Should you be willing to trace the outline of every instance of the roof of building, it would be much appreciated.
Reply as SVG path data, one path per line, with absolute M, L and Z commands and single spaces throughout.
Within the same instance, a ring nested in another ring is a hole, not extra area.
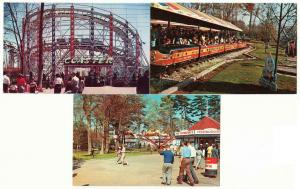
M 225 30 L 242 31 L 241 29 L 231 23 L 215 17 L 199 11 L 200 10 L 195 10 L 187 8 L 177 3 L 152 3 L 151 6 L 151 18 L 154 19 L 169 21 L 185 24 L 192 25 L 200 26 L 214 29 Z
M 220 129 L 220 123 L 212 118 L 206 116 L 191 127 L 188 129 L 189 131 L 194 130 L 202 130 L 211 128 L 216 129 Z

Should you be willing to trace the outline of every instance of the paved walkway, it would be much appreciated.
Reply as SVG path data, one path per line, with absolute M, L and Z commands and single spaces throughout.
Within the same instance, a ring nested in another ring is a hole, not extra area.
M 158 154 L 149 155 L 133 156 L 127 158 L 129 165 L 125 166 L 116 163 L 116 158 L 112 159 L 98 160 L 91 160 L 84 162 L 81 168 L 77 169 L 73 172 L 76 176 L 73 177 L 73 185 L 79 186 L 83 185 L 100 186 L 162 186 L 160 183 L 162 182 L 161 178 L 162 174 L 161 172 L 162 168 L 162 157 Z M 200 173 L 204 172 L 204 169 L 198 169 L 197 172 L 200 183 L 194 186 L 219 186 L 219 174 L 217 178 L 211 178 L 205 177 Z M 185 183 L 182 185 L 177 184 L 176 181 L 179 171 L 179 159 L 180 158 L 176 157 L 173 167 L 172 186 L 190 186 Z
M 136 94 L 136 87 L 117 87 L 105 86 L 103 87 L 85 87 L 83 93 L 84 94 Z M 54 93 L 54 89 L 44 89 L 43 93 L 53 94 Z M 61 90 L 64 91 L 64 88 Z M 63 92 L 62 93 L 63 95 Z

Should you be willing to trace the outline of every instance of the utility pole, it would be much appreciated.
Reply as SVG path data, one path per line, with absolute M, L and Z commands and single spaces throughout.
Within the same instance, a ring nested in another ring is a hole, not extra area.
M 281 3 L 280 6 L 280 14 L 279 18 L 278 31 L 277 40 L 276 51 L 275 64 L 274 77 L 276 78 L 275 76 L 277 75 L 277 71 L 278 57 L 279 47 L 280 37 L 281 29 L 282 15 L 283 7 L 283 3 Z

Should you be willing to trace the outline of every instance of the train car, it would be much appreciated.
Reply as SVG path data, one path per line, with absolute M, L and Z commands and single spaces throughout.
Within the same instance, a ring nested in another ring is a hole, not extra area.
M 181 63 L 185 63 L 191 61 L 193 61 L 199 58 L 204 58 L 210 56 L 214 56 L 219 54 L 233 51 L 242 49 L 247 47 L 247 43 L 241 42 L 243 43 L 222 44 L 216 45 L 210 45 L 205 47 L 201 47 L 200 50 L 200 57 L 199 54 L 199 46 L 197 45 L 166 45 L 159 48 L 151 51 L 151 64 L 157 66 L 164 66 L 164 67 Z
M 173 27 L 197 30 L 202 33 L 208 32 L 212 32 L 216 31 L 226 35 L 242 33 L 243 31 L 242 29 L 229 22 L 205 13 L 200 11 L 185 7 L 183 5 L 176 3 L 151 3 L 151 24 L 158 27 L 153 29 L 154 40 L 159 38 L 160 32 L 156 32 L 162 30 L 162 28 L 168 28 L 167 31 Z M 154 48 L 151 49 L 151 65 L 157 66 L 161 66 L 166 67 L 172 65 L 190 62 L 199 58 L 204 58 L 210 56 L 215 56 L 219 54 L 233 51 L 241 49 L 247 47 L 246 43 L 242 42 L 227 44 L 222 44 L 205 46 L 201 46 L 201 48 L 197 45 L 162 45 L 161 40 L 159 40 L 159 44 L 155 43 Z

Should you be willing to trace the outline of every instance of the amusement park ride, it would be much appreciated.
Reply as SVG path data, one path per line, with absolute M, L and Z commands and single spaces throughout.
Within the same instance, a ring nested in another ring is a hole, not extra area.
M 224 36 L 229 33 L 238 33 L 243 31 L 241 29 L 231 23 L 196 10 L 190 9 L 176 3 L 152 3 L 151 10 L 152 25 L 166 28 L 170 31 L 173 27 L 198 30 L 198 41 L 201 37 L 200 33 L 211 33 L 214 29 Z M 153 48 L 151 50 L 151 65 L 157 67 L 166 68 L 170 66 L 186 64 L 190 62 L 194 62 L 200 59 L 207 59 L 220 54 L 238 50 L 248 47 L 247 43 L 243 42 L 236 42 L 232 43 L 228 43 L 208 45 L 205 46 L 197 44 L 158 44 Z
M 133 137 L 134 139 L 138 139 L 147 143 L 154 147 L 154 148 L 159 149 L 163 147 L 167 144 L 175 140 L 175 137 L 174 137 L 170 135 L 165 133 L 161 133 L 158 131 L 151 132 L 153 131 L 144 132 L 144 131 L 140 133 L 133 133 L 132 131 L 128 131 L 127 130 L 126 135 Z M 124 140 L 123 143 L 125 142 Z
M 24 62 L 22 66 L 23 72 L 26 75 L 31 72 L 36 74 L 41 72 L 52 78 L 55 74 L 64 72 L 66 76 L 78 69 L 88 71 L 92 71 L 103 74 L 105 76 L 113 74 L 119 78 L 124 79 L 125 82 L 129 82 L 134 76 L 139 74 L 148 69 L 148 62 L 142 47 L 143 43 L 136 28 L 131 25 L 128 21 L 113 13 L 96 7 L 79 4 L 45 4 L 44 10 L 37 8 L 32 10 L 23 18 L 22 27 L 24 38 L 21 45 L 23 50 L 21 54 Z M 39 49 L 42 48 L 42 70 L 39 66 Z M 40 33 L 40 23 L 42 21 L 42 41 L 39 41 Z M 42 14 L 44 19 L 39 19 Z

